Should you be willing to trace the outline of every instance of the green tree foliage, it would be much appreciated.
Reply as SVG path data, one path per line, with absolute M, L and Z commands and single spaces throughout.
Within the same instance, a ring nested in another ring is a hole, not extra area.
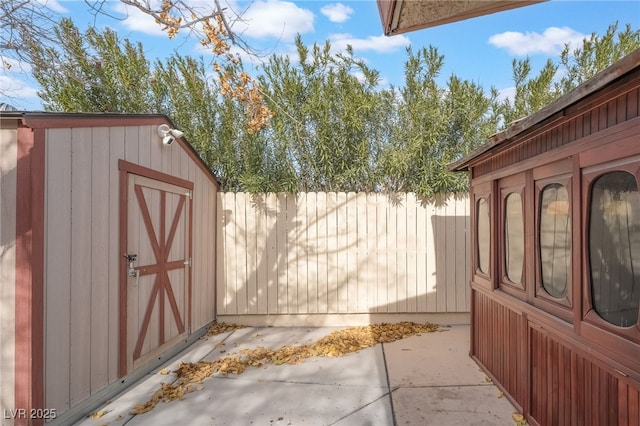
M 614 24 L 603 37 L 593 36 L 572 52 L 566 47 L 558 65 L 549 60 L 535 76 L 528 58 L 513 61 L 515 92 L 513 99 L 500 100 L 495 87 L 486 93 L 481 85 L 452 75 L 444 80 L 441 76 L 445 58 L 433 46 L 407 51 L 403 86 L 382 88 L 379 73 L 354 56 L 352 48 L 335 54 L 330 44 L 305 46 L 300 38 L 296 39 L 297 57 L 273 55 L 258 71 L 258 80 L 268 108 L 275 113 L 269 126 L 252 132 L 246 103 L 232 96 L 224 96 L 226 78 L 212 79 L 202 58 L 185 57 L 176 52 L 168 59 L 151 63 L 145 58 L 142 46 L 119 38 L 113 31 L 89 29 L 83 35 L 70 20 L 63 20 L 56 29 L 54 43 L 30 43 L 30 54 L 34 61 L 34 75 L 43 88 L 41 95 L 47 110 L 62 111 L 140 113 L 163 113 L 172 120 L 218 177 L 226 191 L 270 192 L 290 191 L 356 191 L 415 192 L 425 198 L 441 193 L 467 191 L 467 176 L 448 172 L 447 165 L 484 143 L 490 135 L 508 123 L 536 111 L 626 54 L 639 47 L 639 33 L 628 26 L 620 33 Z M 217 74 L 241 82 L 246 74 L 240 62 L 221 66 Z
M 276 112 L 271 121 L 272 131 L 270 142 L 285 154 L 290 167 L 297 173 L 297 191 L 374 191 L 377 185 L 377 159 L 384 137 L 386 117 L 392 110 L 388 100 L 377 87 L 379 80 L 378 73 L 354 58 L 352 50 L 347 48 L 346 53 L 333 55 L 328 41 L 324 46 L 314 45 L 310 52 L 298 36 L 296 43 L 299 60 L 295 65 L 287 56 L 272 56 L 263 69 L 264 73 L 260 81 L 268 95 L 270 109 Z
M 580 46 L 573 48 L 569 45 L 565 45 L 560 56 L 560 64 L 555 64 L 549 59 L 536 76 L 532 76 L 531 63 L 529 58 L 513 61 L 513 77 L 515 85 L 515 95 L 513 100 L 507 99 L 497 105 L 496 109 L 502 117 L 504 125 L 533 113 L 547 105 L 560 96 L 570 91 L 609 66 L 640 47 L 640 30 L 634 30 L 628 23 L 622 31 L 618 31 L 618 22 L 608 27 L 604 35 L 600 36 L 594 33 L 588 38 L 583 40 Z
M 405 85 L 399 90 L 400 99 L 394 107 L 398 112 L 392 125 L 393 131 L 390 143 L 382 153 L 381 163 L 383 168 L 384 188 L 389 191 L 414 191 L 425 198 L 441 192 L 460 192 L 466 190 L 466 176 L 450 173 L 447 169 L 447 165 L 483 143 L 495 130 L 495 121 L 490 108 L 495 95 L 486 96 L 481 86 L 451 75 L 443 88 L 436 82 L 444 63 L 444 58 L 435 47 L 431 46 L 415 52 L 408 48 L 408 59 L 405 65 Z
M 116 33 L 111 30 L 100 33 L 92 27 L 83 35 L 69 19 L 64 19 L 54 30 L 56 42 L 49 45 L 43 44 L 36 40 L 29 40 L 31 55 L 34 62 L 34 75 L 43 88 L 40 94 L 46 109 L 61 111 L 88 111 L 145 113 L 151 110 L 150 88 L 147 83 L 150 79 L 149 65 L 144 55 L 141 44 L 134 45 L 127 40 L 121 43 Z

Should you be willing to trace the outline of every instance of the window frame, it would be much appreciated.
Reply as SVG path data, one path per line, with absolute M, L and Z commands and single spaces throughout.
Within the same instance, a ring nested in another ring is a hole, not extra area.
M 521 300 L 526 301 L 527 297 L 527 255 L 529 247 L 527 232 L 527 216 L 525 207 L 527 198 L 526 187 L 526 172 L 506 177 L 498 180 L 499 207 L 497 220 L 498 222 L 497 230 L 498 248 L 497 253 L 498 257 L 497 262 L 498 288 L 502 291 Z M 510 280 L 507 273 L 506 256 L 506 217 L 507 197 L 515 193 L 520 196 L 522 217 L 523 237 L 523 253 L 521 281 L 518 283 Z
M 535 280 L 533 296 L 533 305 L 569 322 L 573 322 L 573 304 L 574 260 L 573 235 L 576 229 L 573 218 L 574 209 L 573 202 L 573 190 L 572 185 L 573 179 L 571 167 L 571 162 L 567 164 L 560 164 L 556 167 L 546 168 L 539 171 L 534 171 L 534 212 L 535 216 L 534 231 L 534 248 L 535 254 L 534 258 Z M 570 277 L 566 294 L 563 298 L 557 298 L 549 294 L 545 289 L 542 282 L 542 271 L 540 234 L 542 194 L 543 189 L 552 184 L 561 184 L 567 189 L 569 204 L 569 214 L 571 238 L 571 246 L 569 254 L 570 263 L 569 268 Z
M 582 230 L 584 237 L 584 242 L 582 246 L 583 272 L 581 291 L 582 297 L 582 309 L 581 313 L 582 321 L 581 330 L 589 336 L 604 341 L 607 346 L 612 344 L 619 345 L 615 338 L 608 338 L 600 333 L 604 331 L 609 334 L 617 336 L 635 343 L 640 343 L 640 311 L 636 324 L 629 327 L 622 327 L 616 326 L 603 319 L 594 308 L 592 299 L 590 253 L 589 248 L 590 209 L 592 198 L 592 185 L 600 177 L 610 172 L 621 171 L 627 172 L 635 177 L 640 192 L 640 155 L 626 157 L 616 161 L 612 161 L 583 168 L 581 169 L 582 187 Z
M 487 183 L 474 186 L 472 189 L 472 204 L 473 226 L 474 231 L 472 235 L 473 240 L 471 245 L 473 252 L 471 259 L 473 281 L 488 289 L 494 289 L 493 280 L 495 273 L 494 260 L 495 262 L 494 249 L 494 211 L 493 200 L 492 181 Z M 483 272 L 479 266 L 478 223 L 478 201 L 481 199 L 486 199 L 489 210 L 489 269 L 488 273 Z

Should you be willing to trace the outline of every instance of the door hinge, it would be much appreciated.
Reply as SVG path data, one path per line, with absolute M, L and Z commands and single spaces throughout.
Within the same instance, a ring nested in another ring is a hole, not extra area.
M 186 193 L 185 191 L 185 196 L 187 196 L 191 201 L 193 197 L 192 192 L 193 191 L 187 191 Z
M 192 265 L 192 263 L 191 258 L 189 258 L 184 261 L 184 265 L 188 266 L 186 267 L 191 267 Z

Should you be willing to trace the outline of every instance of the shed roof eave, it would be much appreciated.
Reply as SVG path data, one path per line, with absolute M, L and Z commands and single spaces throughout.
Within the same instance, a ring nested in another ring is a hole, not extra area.
M 457 0 L 453 1 L 431 0 L 414 1 L 406 0 L 377 0 L 378 8 L 384 34 L 390 36 L 442 25 L 478 17 L 547 1 L 549 0 Z
M 488 142 L 456 161 L 448 165 L 449 171 L 467 171 L 469 167 L 475 160 L 507 142 L 507 141 L 556 114 L 573 104 L 602 88 L 613 81 L 640 67 L 640 48 L 636 50 L 597 74 L 582 84 L 536 112 L 512 123 L 505 129 L 491 136 Z

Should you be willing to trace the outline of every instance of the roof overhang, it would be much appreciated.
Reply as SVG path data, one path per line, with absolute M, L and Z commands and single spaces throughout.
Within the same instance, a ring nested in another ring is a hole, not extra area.
M 548 0 L 377 0 L 380 15 L 385 35 L 393 35 L 463 20 L 543 2 Z

